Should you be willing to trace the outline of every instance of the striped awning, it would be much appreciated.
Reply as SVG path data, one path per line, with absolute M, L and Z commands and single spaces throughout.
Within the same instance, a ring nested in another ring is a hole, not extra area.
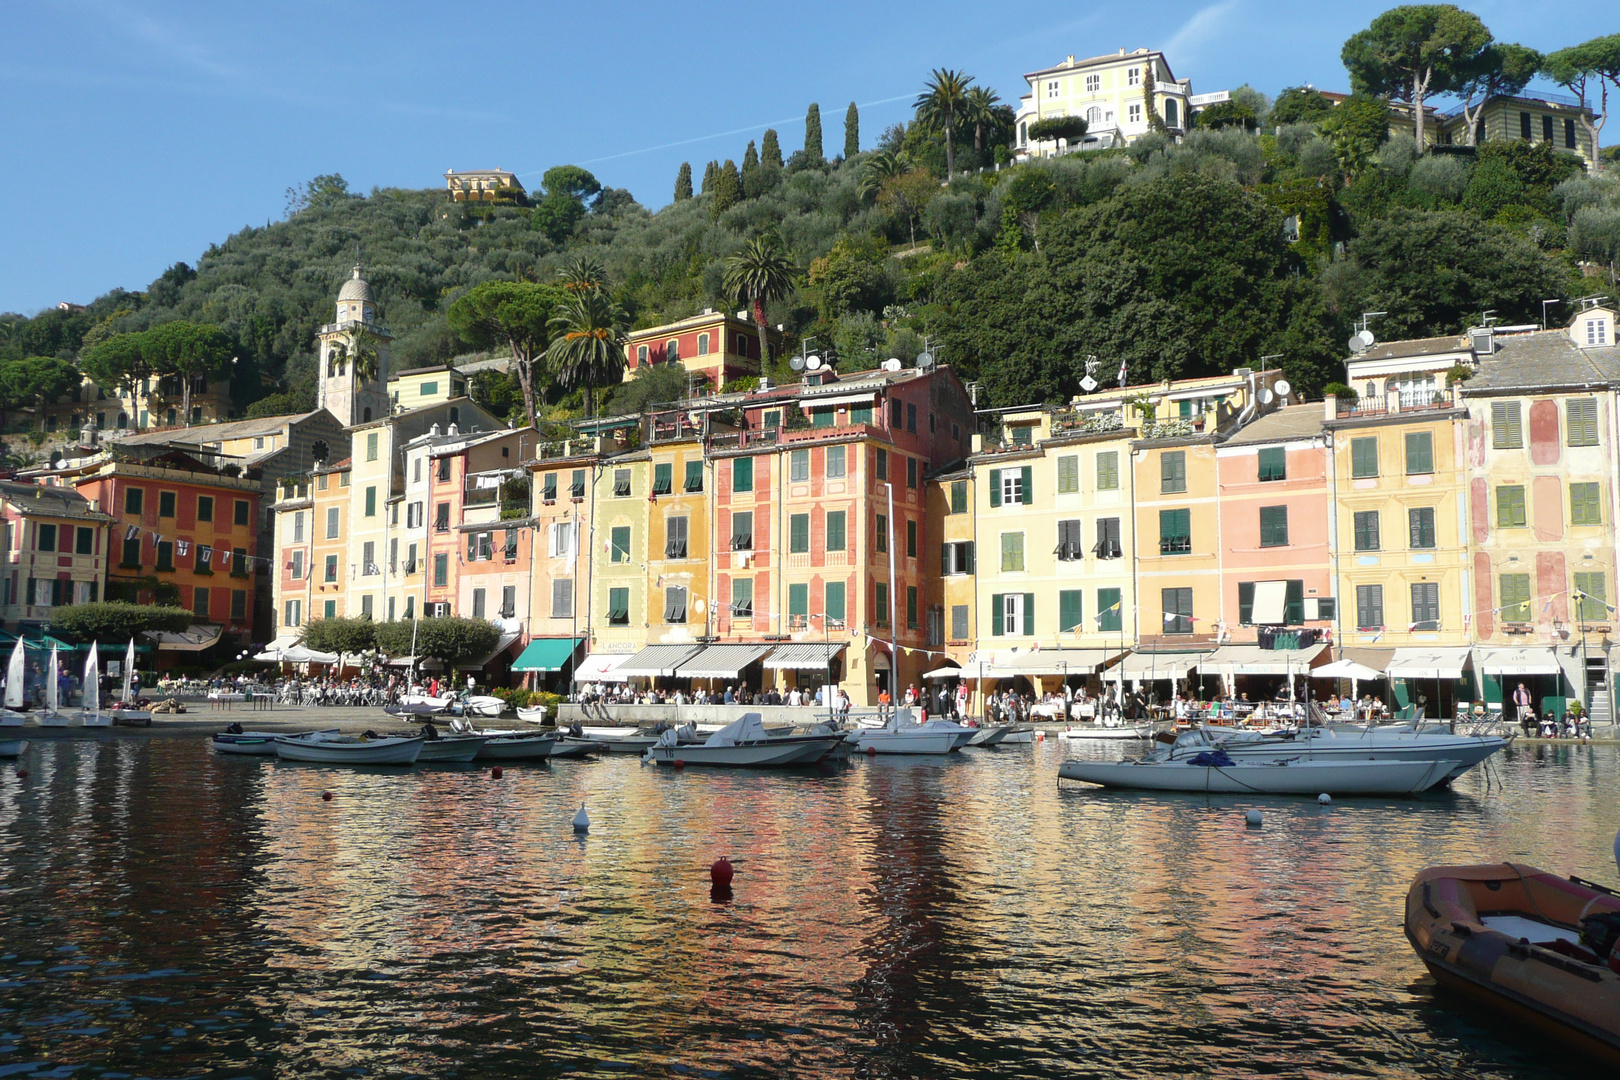
M 777 647 L 773 653 L 763 661 L 763 666 L 767 669 L 822 670 L 830 668 L 831 659 L 839 655 L 847 646 L 843 643 L 793 643 Z
M 644 677 L 651 678 L 673 676 L 681 664 L 704 648 L 700 645 L 688 643 L 647 646 L 616 669 L 621 677 Z
M 771 645 L 722 644 L 709 646 L 680 664 L 675 673 L 678 677 L 722 679 L 737 678 L 748 665 L 758 660 L 772 649 Z

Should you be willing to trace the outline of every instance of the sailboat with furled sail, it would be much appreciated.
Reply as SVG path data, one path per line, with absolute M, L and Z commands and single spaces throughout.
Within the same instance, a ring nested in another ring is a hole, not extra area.
M 139 685 L 135 678 L 135 644 L 132 637 L 128 645 L 124 665 L 122 690 L 119 703 L 115 706 L 113 715 L 116 722 L 122 724 L 143 724 L 150 726 L 152 718 L 151 710 L 139 708 L 135 695 L 135 691 Z
M 24 703 L 26 675 L 26 659 L 24 641 L 19 637 L 10 658 L 6 679 L 3 707 L 0 711 L 0 726 L 19 726 L 24 723 L 26 716 L 21 710 Z
M 81 697 L 80 724 L 86 727 L 110 727 L 113 719 L 101 711 L 100 672 L 98 642 L 92 642 L 83 672 L 83 687 Z

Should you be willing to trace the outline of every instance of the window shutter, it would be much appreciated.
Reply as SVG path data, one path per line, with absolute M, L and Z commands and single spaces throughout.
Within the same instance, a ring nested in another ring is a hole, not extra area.
M 952 571 L 951 544 L 943 544 L 941 550 L 942 558 L 941 569 L 942 575 L 949 575 Z
M 1060 605 L 1060 632 L 1066 632 L 1083 629 L 1082 602 L 1082 590 L 1064 590 L 1059 593 Z
M 1567 441 L 1569 446 L 1592 446 L 1598 444 L 1597 423 L 1597 407 L 1595 399 L 1571 399 L 1566 404 L 1567 424 Z
M 993 508 L 1001 506 L 1001 469 L 992 469 L 989 473 L 990 484 L 989 505 Z
M 1022 487 L 1022 502 L 1024 506 L 1033 505 L 1032 476 L 1032 467 L 1026 466 L 1021 469 Z
M 975 569 L 975 542 L 969 541 L 962 546 L 965 553 L 964 568 L 964 572 L 970 574 L 974 573 Z
M 991 596 L 992 618 L 992 636 L 1004 636 L 1004 598 L 1002 594 L 995 594 Z
M 1034 614 L 1034 604 L 1035 594 L 1031 593 L 1023 594 L 1024 602 L 1022 633 L 1033 637 L 1035 633 Z
M 1245 626 L 1252 624 L 1252 616 L 1255 582 L 1239 582 L 1238 588 L 1239 624 Z
M 1302 625 L 1304 621 L 1304 584 L 1303 579 L 1291 579 L 1286 582 L 1284 619 L 1286 625 Z

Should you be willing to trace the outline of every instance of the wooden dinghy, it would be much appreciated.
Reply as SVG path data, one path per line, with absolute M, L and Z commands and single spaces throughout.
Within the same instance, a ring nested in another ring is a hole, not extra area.
M 1564 878 L 1526 865 L 1504 863 L 1491 865 L 1433 867 L 1420 872 L 1409 889 L 1405 919 L 1405 935 L 1439 984 L 1502 1012 L 1555 1041 L 1620 1067 L 1620 895 L 1579 878 Z

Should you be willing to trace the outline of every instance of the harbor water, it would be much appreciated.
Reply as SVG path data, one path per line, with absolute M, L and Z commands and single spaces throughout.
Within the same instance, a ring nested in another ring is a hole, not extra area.
M 934 759 L 865 758 L 831 770 L 779 773 L 652 769 L 633 757 L 527 766 L 351 769 L 214 757 L 203 738 L 121 737 L 39 742 L 0 771 L 0 1077 L 509 1077 L 599 1075 L 738 1077 L 1569 1077 L 1584 1068 L 1556 1047 L 1524 1039 L 1492 1015 L 1439 996 L 1401 933 L 1402 902 L 1413 872 L 1430 864 L 1515 860 L 1614 884 L 1613 839 L 1620 822 L 1620 748 L 1561 746 L 1513 748 L 1444 792 L 1417 799 L 1278 799 L 1111 793 L 1055 780 L 1065 750 L 1057 741 Z M 737 863 L 732 899 L 711 898 L 707 866 L 722 854 Z M 584 803 L 590 834 L 577 837 L 570 822 Z M 1245 828 L 1245 811 L 1259 807 L 1265 826 Z M 1075 752 L 1118 755 L 1117 744 Z

